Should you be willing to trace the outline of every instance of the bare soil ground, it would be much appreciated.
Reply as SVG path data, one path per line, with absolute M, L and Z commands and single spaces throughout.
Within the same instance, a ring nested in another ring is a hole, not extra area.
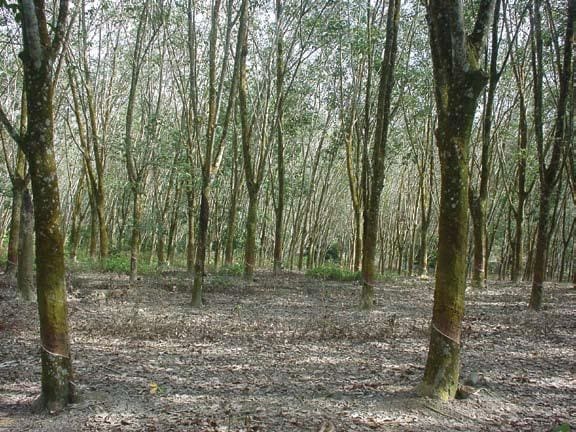
M 513 285 L 493 282 L 482 293 L 468 290 L 461 375 L 472 383 L 466 399 L 445 403 L 416 397 L 415 389 L 421 380 L 426 357 L 432 301 L 432 281 L 404 279 L 383 283 L 377 290 L 377 309 L 368 315 L 357 310 L 358 284 L 321 281 L 294 274 L 278 276 L 259 274 L 256 281 L 247 283 L 235 277 L 207 276 L 206 307 L 200 311 L 189 308 L 188 279 L 182 274 L 175 273 L 162 277 L 145 277 L 130 289 L 124 277 L 108 274 L 74 274 L 69 306 L 74 363 L 79 401 L 60 415 L 34 414 L 30 407 L 39 393 L 40 372 L 37 311 L 35 305 L 21 303 L 9 289 L 0 289 L 0 431 L 444 431 L 550 431 L 564 422 L 576 429 L 576 291 L 565 285 L 546 285 L 547 309 L 537 314 L 526 309 L 529 287 L 524 284 Z

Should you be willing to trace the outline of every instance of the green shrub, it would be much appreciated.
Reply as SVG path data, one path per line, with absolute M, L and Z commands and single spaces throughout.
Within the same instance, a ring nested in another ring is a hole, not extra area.
M 360 280 L 361 276 L 360 272 L 353 272 L 342 268 L 335 265 L 325 265 L 317 267 L 311 269 L 306 272 L 306 275 L 310 277 L 328 280 L 345 281 L 351 281 Z
M 102 270 L 106 272 L 123 273 L 129 273 L 130 269 L 130 258 L 126 256 L 118 255 L 114 255 L 106 258 L 101 262 L 101 266 Z
M 221 267 L 218 271 L 217 273 L 220 275 L 225 276 L 239 276 L 243 275 L 244 269 L 243 265 L 238 263 L 236 264 L 226 265 Z

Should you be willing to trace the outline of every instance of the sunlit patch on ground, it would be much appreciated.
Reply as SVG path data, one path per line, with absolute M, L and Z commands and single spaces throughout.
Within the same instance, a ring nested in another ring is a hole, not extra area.
M 371 315 L 357 310 L 359 287 L 356 283 L 321 282 L 290 273 L 277 278 L 265 273 L 249 283 L 233 278 L 208 278 L 205 310 L 192 310 L 184 278 L 178 281 L 184 288 L 171 289 L 174 282 L 155 278 L 143 281 L 120 296 L 106 295 L 125 279 L 95 274 L 77 275 L 78 284 L 69 303 L 74 363 L 80 400 L 61 415 L 52 417 L 32 414 L 29 408 L 39 392 L 40 370 L 38 351 L 37 313 L 34 307 L 9 298 L 0 304 L 0 313 L 6 331 L 0 332 L 0 430 L 37 431 L 317 431 L 322 424 L 333 424 L 337 431 L 485 431 L 548 430 L 565 421 L 576 425 L 576 298 L 567 286 L 550 285 L 547 308 L 540 314 L 526 311 L 527 286 L 491 283 L 486 291 L 468 291 L 463 333 L 462 377 L 477 375 L 479 383 L 469 398 L 445 404 L 416 398 L 414 392 L 422 377 L 428 343 L 433 281 L 401 279 L 383 284 L 377 292 L 377 308 Z

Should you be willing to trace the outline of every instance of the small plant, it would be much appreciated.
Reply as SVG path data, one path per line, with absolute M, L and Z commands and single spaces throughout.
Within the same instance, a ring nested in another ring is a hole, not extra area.
M 242 264 L 232 264 L 230 265 L 226 265 L 222 267 L 218 270 L 218 275 L 227 276 L 240 276 L 244 273 L 244 269 Z
M 353 272 L 332 264 L 329 264 L 313 268 L 307 271 L 306 275 L 310 277 L 328 280 L 345 281 L 353 281 L 360 280 L 361 276 L 360 272 Z
M 102 270 L 106 272 L 123 273 L 128 273 L 130 270 L 130 263 L 129 258 L 124 256 L 118 255 L 113 255 L 115 256 L 110 256 L 101 261 L 101 266 Z

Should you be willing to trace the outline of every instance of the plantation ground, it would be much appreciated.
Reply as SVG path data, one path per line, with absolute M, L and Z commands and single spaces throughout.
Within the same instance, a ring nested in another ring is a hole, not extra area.
M 414 391 L 422 376 L 427 348 L 433 282 L 409 278 L 381 283 L 377 293 L 377 309 L 369 315 L 356 310 L 358 284 L 322 281 L 294 274 L 279 277 L 261 273 L 251 284 L 234 277 L 208 276 L 204 311 L 189 308 L 186 276 L 176 273 L 160 277 L 147 277 L 130 289 L 124 277 L 108 274 L 74 274 L 69 302 L 72 345 L 80 401 L 58 416 L 34 414 L 30 407 L 39 393 L 38 321 L 35 306 L 18 302 L 9 290 L 0 287 L 0 430 L 19 431 L 422 431 L 548 431 L 565 422 L 576 428 L 576 291 L 565 285 L 547 285 L 547 307 L 541 314 L 526 311 L 529 286 L 493 283 L 483 292 L 468 291 L 463 336 L 462 375 L 473 382 L 468 399 L 445 403 L 415 397 Z

